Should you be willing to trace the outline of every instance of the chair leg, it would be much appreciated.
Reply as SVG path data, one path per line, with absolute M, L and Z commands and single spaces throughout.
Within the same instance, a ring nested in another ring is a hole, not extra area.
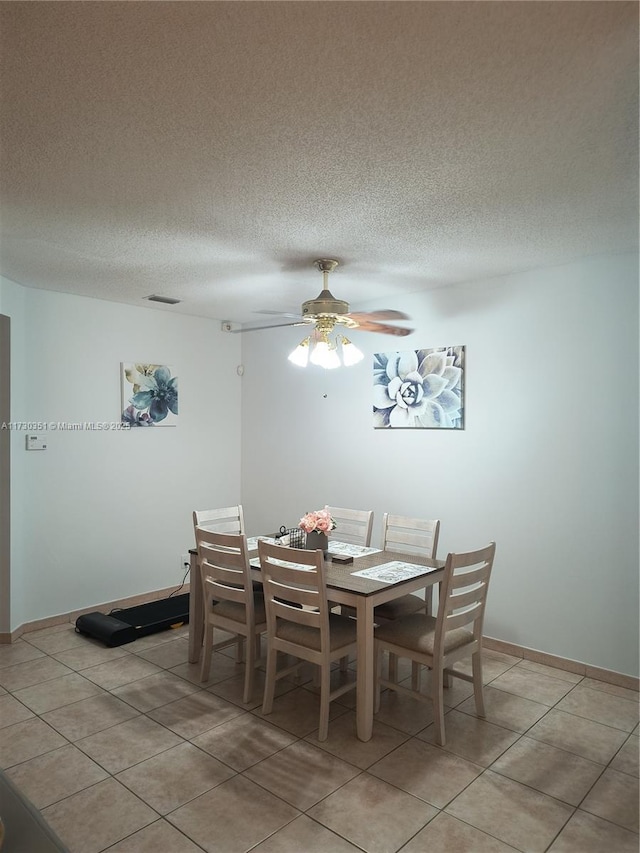
M 243 702 L 246 704 L 250 702 L 253 694 L 254 679 L 255 673 L 256 649 L 255 643 L 251 637 L 247 637 L 246 648 L 246 654 L 244 685 Z
M 304 682 L 304 678 L 303 669 L 299 668 L 294 672 L 293 677 L 294 682 L 296 685 L 300 685 Z M 319 682 L 317 678 L 317 674 L 314 669 L 312 679 L 313 686 L 319 686 Z M 288 667 L 289 664 L 290 656 L 285 654 L 285 663 Z M 294 660 L 296 658 L 291 658 Z
M 397 681 L 397 656 L 390 652 L 389 655 L 388 665 L 388 669 L 389 681 L 396 683 Z
M 239 634 L 236 647 L 236 663 L 242 663 L 244 659 L 244 637 Z
M 206 682 L 209 677 L 212 653 L 213 637 L 213 627 L 207 623 L 205 629 L 203 644 L 203 650 L 200 675 L 200 682 Z
M 433 586 L 430 586 L 425 589 L 425 613 L 428 615 L 433 615 Z
M 485 713 L 482 676 L 482 665 L 481 652 L 479 651 L 472 654 L 472 669 L 474 694 L 477 716 L 481 717 L 485 717 Z
M 378 713 L 380 709 L 381 693 L 381 687 L 380 682 L 382 675 L 382 662 L 383 654 L 381 649 L 377 649 L 375 654 L 374 667 L 375 665 L 374 674 L 374 713 Z
M 321 674 L 320 705 L 320 718 L 318 736 L 318 740 L 322 742 L 327 740 L 328 734 L 328 730 L 330 697 L 330 666 L 319 666 Z
M 444 746 L 446 741 L 445 735 L 444 718 L 443 693 L 443 673 L 441 669 L 432 669 L 432 681 L 431 685 L 432 693 L 433 710 L 436 733 L 436 741 L 439 745 Z
M 266 679 L 263 700 L 262 711 L 263 714 L 269 714 L 272 710 L 276 677 L 277 651 L 269 647 L 267 654 L 267 658 Z
M 420 682 L 421 670 L 420 665 L 417 661 L 412 661 L 412 669 L 411 686 L 413 691 L 420 692 Z

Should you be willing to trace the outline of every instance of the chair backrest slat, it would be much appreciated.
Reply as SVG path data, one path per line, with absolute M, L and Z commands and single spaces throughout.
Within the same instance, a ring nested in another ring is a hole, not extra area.
M 297 607 L 286 601 L 282 601 L 272 600 L 272 607 L 276 619 L 281 619 L 321 630 L 321 619 L 319 611 L 315 610 L 306 610 L 303 606 Z M 289 600 L 291 601 L 291 597 L 288 591 Z
M 383 517 L 383 523 L 382 546 L 383 550 L 390 550 L 413 555 L 424 555 L 432 559 L 436 558 L 440 524 L 439 520 L 420 519 L 385 513 Z
M 279 580 L 271 573 L 271 580 L 274 596 L 281 598 L 286 598 L 287 601 L 294 602 L 302 607 L 319 608 L 319 593 L 316 587 L 317 579 L 316 579 L 312 588 L 301 587 L 298 577 L 288 578 L 285 583 L 282 575 Z M 312 573 L 305 572 L 305 580 L 312 576 Z M 294 570 L 293 571 L 300 575 L 301 570 Z
M 470 607 L 482 599 L 484 592 L 479 585 L 475 585 L 472 589 L 466 589 L 466 591 L 451 595 L 448 600 L 447 613 L 451 614 L 461 609 Z
M 465 571 L 456 572 L 451 579 L 451 585 L 452 589 L 465 588 L 470 587 L 476 584 L 488 581 L 490 570 L 490 566 L 485 563 L 476 568 Z
M 203 559 L 215 565 L 222 565 L 227 571 L 234 571 L 243 572 L 245 564 L 245 554 L 240 550 L 223 544 L 227 539 L 220 541 L 220 544 L 213 546 L 206 541 L 201 539 L 200 545 L 199 556 Z M 238 534 L 224 534 L 223 532 L 222 536 L 235 538 Z M 209 533 L 220 533 L 217 531 L 205 531 Z M 224 562 L 222 562 L 222 555 L 224 554 Z
M 216 582 L 211 576 L 206 576 L 203 580 L 206 589 L 210 594 L 213 601 L 217 601 L 226 600 L 246 606 L 246 598 L 244 588 L 239 588 Z
M 446 616 L 445 630 L 448 631 L 458 628 L 464 627 L 474 623 L 477 618 L 481 616 L 482 602 L 476 602 L 473 606 L 467 609 L 463 612 L 454 613 Z

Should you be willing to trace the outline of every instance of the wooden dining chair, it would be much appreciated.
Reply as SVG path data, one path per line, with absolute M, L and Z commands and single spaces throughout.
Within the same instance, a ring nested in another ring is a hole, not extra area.
M 386 513 L 383 515 L 382 549 L 417 556 L 422 556 L 436 560 L 440 526 L 440 521 L 408 517 Z M 426 609 L 428 613 L 432 613 L 432 586 L 425 589 L 425 597 L 410 594 L 375 607 L 374 614 L 376 619 L 392 620 L 404 615 Z
M 329 511 L 336 524 L 335 530 L 330 534 L 330 538 L 347 543 L 369 547 L 371 540 L 373 520 L 373 510 L 358 510 L 329 506 Z
M 194 529 L 197 527 L 202 527 L 209 530 L 221 533 L 242 534 L 246 534 L 243 510 L 242 505 L 236 505 L 227 507 L 209 510 L 193 511 L 193 517 Z M 254 579 L 253 586 L 255 591 L 260 591 L 262 584 L 258 581 Z
M 318 741 L 327 740 L 330 702 L 356 686 L 354 681 L 346 683 L 331 692 L 330 682 L 332 662 L 357 650 L 356 625 L 353 620 L 330 611 L 327 596 L 323 555 L 321 550 L 304 550 L 269 544 L 260 539 L 258 546 L 265 597 L 267 620 L 267 670 L 262 712 L 271 714 L 276 681 L 293 673 L 307 660 L 319 667 L 320 699 L 320 715 Z M 296 663 L 278 669 L 278 652 L 295 657 Z
M 446 561 L 437 617 L 421 612 L 413 613 L 375 627 L 376 679 L 376 711 L 380 706 L 380 692 L 383 687 L 432 703 L 438 745 L 445 745 L 443 691 L 445 678 L 456 677 L 473 683 L 477 716 L 485 717 L 482 676 L 482 633 L 486 599 L 496 547 L 493 541 L 487 547 L 467 553 L 450 553 Z M 421 692 L 419 679 L 410 689 L 398 683 L 396 674 L 384 680 L 382 676 L 382 659 L 384 651 L 401 658 L 406 658 L 431 670 L 431 691 L 428 695 Z M 470 655 L 472 664 L 472 675 L 451 668 L 455 662 Z
M 194 510 L 192 514 L 194 530 L 198 527 L 219 533 L 240 534 L 245 534 L 244 518 L 242 505 L 235 505 L 226 507 L 204 510 Z M 244 637 L 239 637 L 237 643 L 236 661 L 240 663 L 244 660 Z M 261 591 L 261 585 L 259 581 L 253 581 L 254 591 Z
M 385 513 L 383 517 L 382 536 L 382 549 L 417 556 L 424 556 L 435 560 L 439 535 L 440 521 L 413 518 Z M 426 609 L 428 613 L 432 613 L 432 587 L 427 587 L 424 598 L 413 593 L 377 606 L 374 611 L 374 619 L 378 621 L 394 619 L 404 615 Z M 342 614 L 355 618 L 355 609 L 344 605 L 341 609 Z
M 253 693 L 255 668 L 259 660 L 258 652 L 260 635 L 267 630 L 264 598 L 261 591 L 254 591 L 252 583 L 245 536 L 240 534 L 219 533 L 196 527 L 196 538 L 203 590 L 205 614 L 204 646 L 200 677 L 202 681 L 208 681 L 213 652 L 237 643 L 246 638 L 246 657 L 243 702 L 250 702 Z M 213 638 L 215 627 L 234 635 L 214 644 Z

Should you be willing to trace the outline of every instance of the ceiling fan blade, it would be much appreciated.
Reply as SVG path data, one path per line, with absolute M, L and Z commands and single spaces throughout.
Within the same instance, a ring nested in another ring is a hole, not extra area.
M 393 320 L 408 320 L 411 318 L 403 312 L 391 309 L 385 309 L 371 312 L 353 312 L 347 315 L 358 322 Z
M 313 262 L 323 276 L 323 289 L 315 299 L 308 300 L 303 303 L 301 315 L 278 311 L 270 309 L 256 310 L 254 314 L 271 315 L 278 318 L 279 322 L 270 324 L 258 321 L 246 324 L 238 328 L 228 330 L 235 332 L 243 332 L 290 326 L 311 326 L 312 330 L 311 335 L 314 340 L 319 340 L 319 335 L 325 335 L 337 325 L 365 331 L 402 337 L 410 334 L 415 330 L 391 325 L 383 321 L 411 320 L 409 316 L 403 312 L 393 309 L 381 309 L 369 312 L 357 312 L 349 313 L 349 306 L 347 302 L 335 298 L 328 288 L 328 276 L 338 265 L 338 260 L 323 258 Z
M 281 316 L 279 317 L 301 320 L 301 314 L 296 314 L 271 310 L 260 310 L 253 313 L 268 315 Z
M 226 331 L 232 333 L 239 333 L 276 328 L 282 328 L 294 326 L 307 326 L 309 324 L 299 320 L 296 322 L 290 322 L 267 324 L 245 324 L 238 328 L 231 328 Z
M 370 321 L 366 321 L 358 324 L 357 329 L 359 331 L 365 331 L 398 336 L 405 336 L 410 334 L 415 330 L 411 328 L 405 328 L 393 326 L 386 324 Z

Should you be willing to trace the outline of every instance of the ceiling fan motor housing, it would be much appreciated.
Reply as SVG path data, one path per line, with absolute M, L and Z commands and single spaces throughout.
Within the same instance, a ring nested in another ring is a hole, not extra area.
M 302 306 L 302 316 L 312 318 L 323 314 L 336 315 L 344 315 L 349 313 L 349 304 L 345 301 L 336 299 L 328 290 L 324 289 L 316 299 L 304 302 Z

